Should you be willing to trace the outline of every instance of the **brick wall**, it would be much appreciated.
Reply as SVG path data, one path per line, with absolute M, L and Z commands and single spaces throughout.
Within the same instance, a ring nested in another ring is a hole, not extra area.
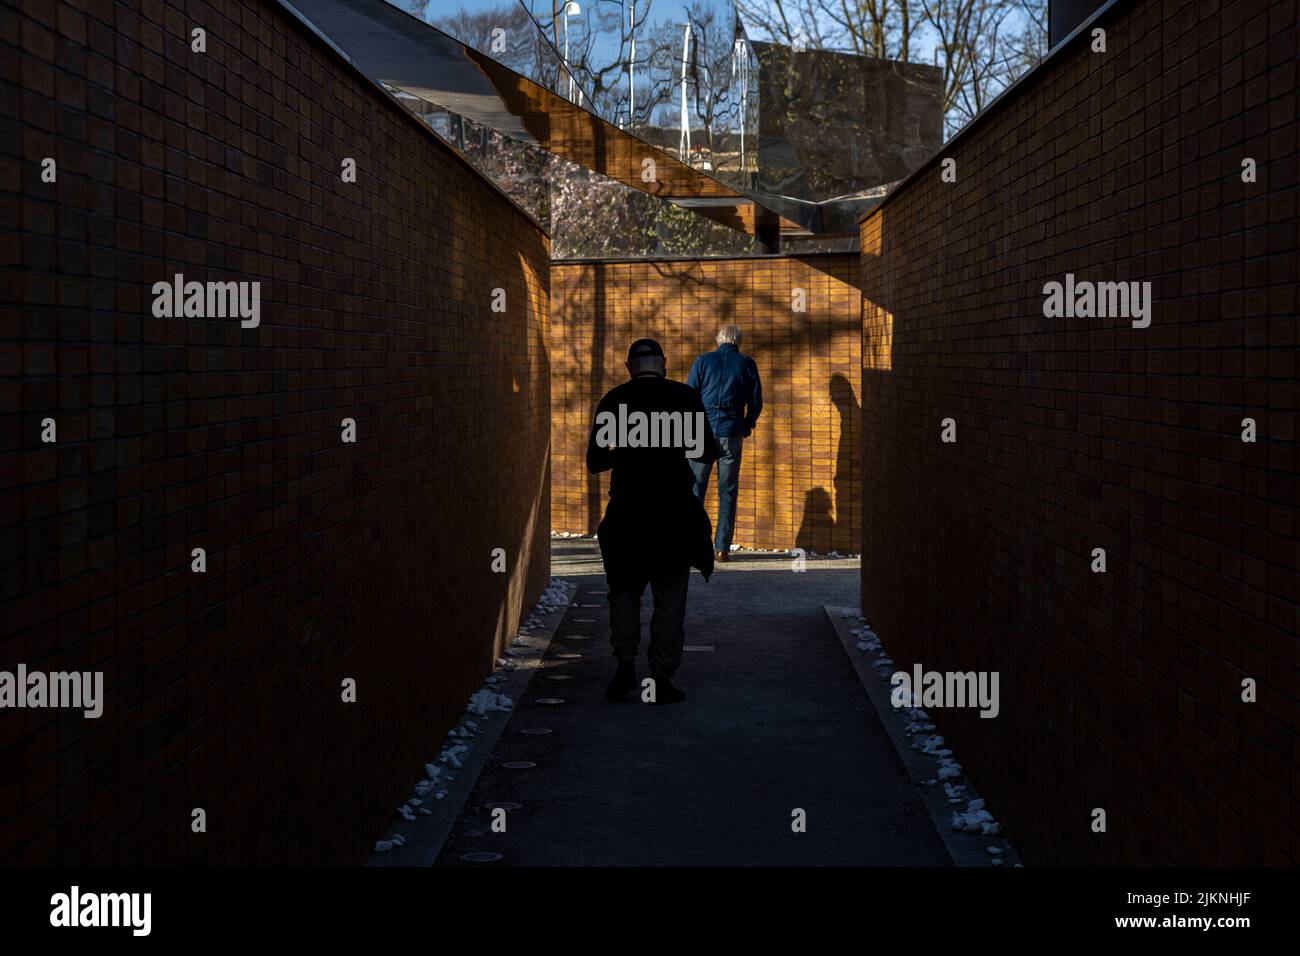
M 670 377 L 685 381 L 695 357 L 713 348 L 717 328 L 732 322 L 743 330 L 742 350 L 756 358 L 766 404 L 756 430 L 744 447 L 734 543 L 747 547 L 858 550 L 858 446 L 854 440 L 859 414 L 860 346 L 856 255 L 808 255 L 787 257 L 625 262 L 559 262 L 552 264 L 552 525 L 559 531 L 594 533 L 607 503 L 608 475 L 591 476 L 585 466 L 585 449 L 598 398 L 628 376 L 623 365 L 630 342 L 645 336 L 657 338 L 666 350 Z M 806 312 L 793 312 L 794 289 L 806 290 Z M 711 480 L 706 504 L 712 517 L 717 518 L 715 480 Z
M 48 710 L 0 711 L 0 835 L 0 862 L 362 862 L 377 836 L 548 577 L 547 238 L 520 212 L 274 2 L 49 2 L 0 6 L 0 267 L 0 669 L 104 670 L 106 703 L 101 719 Z M 261 281 L 261 326 L 242 330 L 237 319 L 153 318 L 151 284 L 180 272 L 188 279 Z M 490 573 L 490 549 L 507 551 L 508 574 Z M 189 832 L 193 807 L 207 810 L 208 834 Z M 190 572 L 191 548 L 207 549 L 207 573 Z M 357 159 L 357 183 L 341 182 L 341 158 Z M 57 159 L 57 182 L 41 182 L 41 158 Z M 342 418 L 356 419 L 357 443 L 340 442 Z M 207 30 L 207 53 L 190 51 L 192 28 Z M 57 445 L 40 442 L 44 418 L 57 421 Z M 341 703 L 341 681 L 357 680 L 357 703 Z M 490 312 L 492 288 L 506 289 L 506 312 Z
M 1119 864 L 1280 864 L 1297 860 L 1296 479 L 1296 3 L 1132 2 L 1103 13 L 1108 53 L 1089 52 L 1090 32 L 1061 50 L 941 154 L 956 159 L 957 182 L 942 183 L 937 157 L 863 222 L 863 607 L 899 666 L 1000 671 L 1002 713 L 992 721 L 955 709 L 937 714 L 954 749 L 1030 861 Z M 1069 272 L 1086 281 L 1150 281 L 1155 302 L 1150 327 L 1136 330 L 1127 318 L 1045 318 L 1043 285 Z M 941 418 L 956 419 L 957 443 L 940 442 Z M 1258 161 L 1259 182 L 1241 182 L 1244 157 Z M 1258 703 L 1240 701 L 1245 677 L 1258 681 Z M 1091 573 L 1092 549 L 1106 549 L 1107 573 Z M 1089 829 L 1095 806 L 1108 812 L 1106 834 Z M 1246 416 L 1259 423 L 1256 444 L 1240 439 Z

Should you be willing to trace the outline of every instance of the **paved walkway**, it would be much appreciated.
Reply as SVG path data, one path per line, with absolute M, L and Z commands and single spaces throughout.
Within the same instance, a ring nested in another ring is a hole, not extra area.
M 497 866 L 845 866 L 950 866 L 946 851 L 822 609 L 824 605 L 857 605 L 858 561 L 809 558 L 806 573 L 793 573 L 789 560 L 746 554 L 719 568 L 709 584 L 692 571 L 686 641 L 713 649 L 686 653 L 676 682 L 688 695 L 686 702 L 666 707 L 606 702 L 602 691 L 612 674 L 604 585 L 595 541 L 553 538 L 553 575 L 577 583 L 578 591 L 523 699 L 519 702 L 437 860 L 438 865 L 462 865 L 461 854 L 486 850 L 504 854 Z M 490 833 L 490 803 L 518 803 L 507 812 L 507 833 Z M 791 832 L 792 809 L 806 810 L 807 832 Z M 506 769 L 509 761 L 534 761 L 532 769 Z M 646 676 L 644 636 L 637 678 Z M 542 698 L 564 698 L 563 704 L 540 704 Z M 648 623 L 650 597 L 647 591 L 643 619 Z M 550 734 L 524 734 L 539 727 Z

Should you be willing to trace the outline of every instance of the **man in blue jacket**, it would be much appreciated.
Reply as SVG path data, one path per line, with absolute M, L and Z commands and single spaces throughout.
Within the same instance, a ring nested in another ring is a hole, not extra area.
M 718 508 L 714 544 L 716 562 L 728 562 L 733 533 L 743 441 L 752 433 L 762 409 L 761 383 L 755 361 L 739 351 L 741 332 L 735 325 L 727 325 L 716 336 L 717 349 L 699 356 L 693 364 L 687 383 L 699 391 L 718 446 Z M 713 464 L 706 459 L 690 462 L 695 478 L 695 495 L 703 503 Z

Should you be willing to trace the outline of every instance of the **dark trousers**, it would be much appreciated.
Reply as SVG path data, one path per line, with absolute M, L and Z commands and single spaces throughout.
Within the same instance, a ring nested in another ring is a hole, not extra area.
M 651 587 L 654 604 L 650 625 L 650 641 L 647 654 L 652 676 L 666 678 L 673 676 L 680 665 L 684 636 L 684 622 L 689 579 L 689 566 L 666 572 L 631 568 L 611 568 L 607 561 L 606 573 L 609 590 L 611 641 L 614 655 L 618 661 L 634 661 L 638 653 L 641 631 L 640 616 L 642 596 L 647 584 Z

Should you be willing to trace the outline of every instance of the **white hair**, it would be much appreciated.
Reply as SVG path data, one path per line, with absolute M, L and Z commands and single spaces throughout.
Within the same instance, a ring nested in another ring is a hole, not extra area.
M 741 332 L 737 326 L 733 325 L 727 325 L 718 331 L 715 342 L 719 345 L 730 344 L 739 346 L 741 339 Z

